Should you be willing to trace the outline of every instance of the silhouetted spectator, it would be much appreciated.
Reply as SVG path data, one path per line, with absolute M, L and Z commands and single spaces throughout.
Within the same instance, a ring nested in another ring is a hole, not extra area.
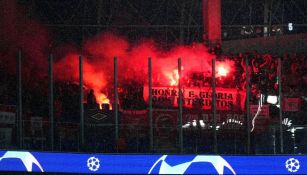
M 98 105 L 96 101 L 96 98 L 94 94 L 94 90 L 92 89 L 91 89 L 87 96 L 87 104 L 89 109 L 94 109 L 98 107 Z

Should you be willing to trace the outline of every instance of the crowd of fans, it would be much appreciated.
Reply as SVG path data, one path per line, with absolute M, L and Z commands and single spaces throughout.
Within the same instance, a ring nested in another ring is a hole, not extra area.
M 248 68 L 248 76 L 250 77 L 251 99 L 252 103 L 256 103 L 259 99 L 259 94 L 269 95 L 279 95 L 278 90 L 279 86 L 278 81 L 278 56 L 273 54 L 266 53 L 262 54 L 254 51 L 248 53 L 244 53 L 224 55 L 219 54 L 218 60 L 234 60 L 235 66 L 233 74 L 222 79 L 217 79 L 217 87 L 224 87 L 237 88 L 241 90 L 246 90 L 246 67 Z M 281 67 L 282 73 L 281 79 L 282 85 L 282 95 L 286 97 L 293 97 L 300 98 L 304 104 L 302 110 L 306 110 L 307 82 L 307 54 L 285 54 L 280 57 L 282 63 Z M 55 119 L 57 123 L 66 122 L 79 124 L 79 88 L 78 84 L 67 82 L 55 82 L 54 91 L 55 96 L 54 101 Z M 48 90 L 47 79 L 43 85 L 37 82 L 34 89 L 34 82 L 27 84 L 27 80 L 23 80 L 23 110 L 24 116 L 41 116 L 44 122 L 48 122 Z M 126 109 L 146 109 L 146 104 L 143 98 L 143 85 L 136 82 L 124 82 L 120 88 L 119 95 L 121 108 Z M 16 91 L 16 85 L 17 79 L 16 75 L 9 72 L 3 67 L 0 67 L 0 104 L 9 105 L 16 105 L 17 98 Z M 201 72 L 191 73 L 189 81 L 183 86 L 210 86 L 212 78 Z M 95 100 L 93 91 L 89 91 L 87 99 L 87 104 L 86 109 L 91 107 L 99 108 Z M 74 142 L 69 139 L 61 139 L 63 145 L 71 145 L 64 142 Z M 48 134 L 48 128 L 43 133 Z M 248 62 L 246 66 L 246 60 Z M 61 126 L 59 123 L 57 126 Z
M 280 57 L 276 55 L 267 53 L 262 54 L 255 51 L 247 53 L 240 53 L 236 55 L 232 54 L 219 56 L 217 61 L 232 60 L 235 64 L 232 74 L 222 78 L 218 78 L 216 81 L 217 87 L 236 88 L 242 90 L 246 90 L 246 60 L 247 62 L 248 74 L 250 82 L 249 87 L 251 88 L 252 102 L 256 102 L 260 94 L 267 95 L 278 95 L 278 58 L 281 59 L 281 74 L 282 90 L 283 96 L 294 97 L 299 97 L 306 96 L 307 82 L 307 58 L 306 54 L 285 54 Z M 211 86 L 211 74 L 206 75 L 204 72 L 193 72 L 189 77 L 189 79 L 185 85 L 188 86 Z
M 266 94 L 278 95 L 278 74 L 277 70 L 278 66 L 278 56 L 267 53 L 262 54 L 255 51 L 248 53 L 240 53 L 236 55 L 233 54 L 220 56 L 218 60 L 233 60 L 236 65 L 232 74 L 220 79 L 216 79 L 217 87 L 224 87 L 237 88 L 241 90 L 246 90 L 246 60 L 248 60 L 248 71 L 250 79 L 250 86 L 253 99 L 255 99 L 259 93 Z M 282 62 L 282 74 L 281 79 L 283 96 L 296 97 L 306 97 L 307 75 L 307 58 L 306 54 L 285 54 L 280 57 Z M 45 83 L 32 81 L 31 83 L 24 80 L 23 91 L 23 105 L 28 108 L 37 115 L 42 115 L 48 108 L 48 91 L 45 89 L 48 89 L 47 78 Z M 78 109 L 79 88 L 77 84 L 66 82 L 56 82 L 55 89 L 55 101 L 60 113 L 64 113 L 68 111 L 77 111 Z M 127 81 L 123 83 L 119 93 L 121 102 L 123 108 L 134 109 L 145 109 L 146 105 L 142 102 L 143 92 L 143 85 L 137 82 L 129 82 Z M 17 78 L 15 74 L 9 73 L 3 68 L 0 68 L 0 104 L 12 105 L 16 104 L 16 83 Z M 184 82 L 184 86 L 211 86 L 211 77 L 202 72 L 194 72 L 189 75 L 188 81 Z M 42 107 L 46 101 L 46 107 Z M 70 115 L 75 115 L 75 113 L 71 113 Z M 40 111 L 37 111 L 39 107 Z

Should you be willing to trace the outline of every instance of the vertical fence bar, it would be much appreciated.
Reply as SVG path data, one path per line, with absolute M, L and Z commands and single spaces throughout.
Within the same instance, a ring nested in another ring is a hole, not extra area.
M 118 77 L 117 62 L 117 57 L 114 57 L 114 107 L 115 123 L 115 140 L 116 144 L 119 136 L 119 128 L 118 123 L 119 125 L 118 116 L 118 79 L 117 75 Z
M 179 74 L 178 83 L 178 88 L 179 96 L 178 109 L 179 109 L 178 113 L 179 121 L 179 139 L 180 153 L 184 152 L 183 151 L 183 137 L 182 120 L 183 107 L 182 96 L 183 96 L 182 92 L 181 75 L 181 58 L 178 58 L 178 76 Z
M 216 77 L 215 68 L 215 64 L 216 58 L 213 58 L 212 61 L 212 104 L 213 120 L 213 131 L 214 143 L 213 147 L 214 145 L 214 153 L 217 153 L 218 152 L 217 145 L 217 132 L 216 128 L 217 124 L 216 111 L 216 80 L 215 75 Z
M 17 118 L 18 124 L 17 122 L 18 130 L 19 146 L 21 150 L 23 147 L 23 133 L 22 110 L 22 84 L 21 67 L 22 57 L 21 50 L 18 51 L 17 60 L 17 95 Z
M 150 57 L 148 59 L 148 76 L 149 90 L 148 88 L 149 94 L 149 118 L 150 134 L 150 150 L 152 153 L 153 149 L 153 115 L 152 98 L 152 61 Z
M 279 106 L 280 104 L 279 113 L 279 124 L 280 136 L 279 140 L 280 138 L 280 152 L 283 153 L 284 151 L 283 135 L 282 120 L 283 115 L 282 113 L 283 109 L 282 102 L 282 82 L 281 77 L 282 79 L 282 73 L 281 75 L 282 71 L 281 69 L 282 65 L 281 59 L 279 56 L 278 61 L 278 74 L 277 78 L 278 80 L 278 84 L 279 90 L 278 88 L 279 94 Z
M 83 58 L 81 54 L 79 57 L 79 83 L 80 87 L 79 85 L 80 95 L 80 126 L 81 134 L 80 132 L 81 142 L 81 147 L 85 146 L 84 145 L 85 140 L 84 139 L 84 113 L 83 96 L 84 98 L 83 89 Z
M 248 58 L 245 58 L 245 62 L 246 76 L 246 125 L 247 129 L 246 127 L 247 137 L 247 154 L 250 154 L 250 142 L 251 144 L 250 137 L 250 129 L 251 131 L 250 126 L 250 82 L 249 71 L 248 66 L 249 68 L 249 62 Z
M 49 107 L 50 131 L 50 145 L 52 152 L 54 149 L 54 105 L 54 101 L 53 84 L 53 57 L 51 53 L 49 56 L 48 62 L 49 62 L 49 95 Z

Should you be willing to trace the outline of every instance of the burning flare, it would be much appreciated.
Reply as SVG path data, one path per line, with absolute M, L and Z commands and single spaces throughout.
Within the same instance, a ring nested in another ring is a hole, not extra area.
M 173 71 L 167 74 L 167 78 L 168 77 L 170 81 L 170 85 L 173 86 L 178 85 L 179 76 L 178 71 L 179 70 L 175 69 Z
M 227 68 L 226 70 L 225 67 L 221 66 L 220 66 L 217 68 L 217 76 L 227 76 L 228 72 Z
M 217 67 L 216 72 L 217 70 L 216 77 L 225 77 L 230 73 L 232 68 L 231 65 L 234 63 L 229 60 L 225 60 L 227 61 L 219 62 L 216 63 Z
M 170 86 L 174 86 L 178 85 L 179 81 L 179 75 L 177 67 L 176 69 L 174 69 L 170 72 L 165 73 L 166 76 L 169 80 Z M 183 67 L 182 66 L 181 70 L 185 69 Z
M 96 100 L 99 105 L 99 109 L 102 109 L 102 104 L 109 104 L 109 108 L 111 111 L 112 108 L 110 104 L 110 101 L 104 93 L 97 93 L 96 96 Z

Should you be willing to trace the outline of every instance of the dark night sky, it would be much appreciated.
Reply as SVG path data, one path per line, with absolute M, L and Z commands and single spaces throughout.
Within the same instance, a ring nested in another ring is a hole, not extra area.
M 185 43 L 189 43 L 202 40 L 202 13 L 201 0 L 186 1 L 184 0 L 158 0 L 154 1 L 146 0 L 131 0 L 127 1 L 111 0 L 102 0 L 100 4 L 100 20 L 98 19 L 99 1 L 85 0 L 32 0 L 19 0 L 19 3 L 28 7 L 30 16 L 41 21 L 42 23 L 47 25 L 59 42 L 72 41 L 79 42 L 88 37 L 96 34 L 101 31 L 111 31 L 119 33 L 126 36 L 132 40 L 144 37 L 151 37 L 164 42 L 177 42 L 180 35 L 180 24 L 188 27 L 184 29 Z M 264 20 L 263 9 L 264 0 L 259 0 L 255 1 L 249 0 L 222 0 L 222 25 L 227 27 L 227 25 L 243 25 L 247 24 L 258 25 L 264 25 Z M 272 24 L 286 24 L 290 22 L 297 24 L 306 24 L 307 14 L 307 2 L 304 0 L 274 0 L 272 6 Z M 296 27 L 292 33 L 303 32 L 307 31 L 305 27 Z M 181 16 L 183 3 L 185 1 L 183 21 Z M 99 23 L 100 27 L 94 26 Z M 153 27 L 156 25 L 161 25 L 158 27 Z

